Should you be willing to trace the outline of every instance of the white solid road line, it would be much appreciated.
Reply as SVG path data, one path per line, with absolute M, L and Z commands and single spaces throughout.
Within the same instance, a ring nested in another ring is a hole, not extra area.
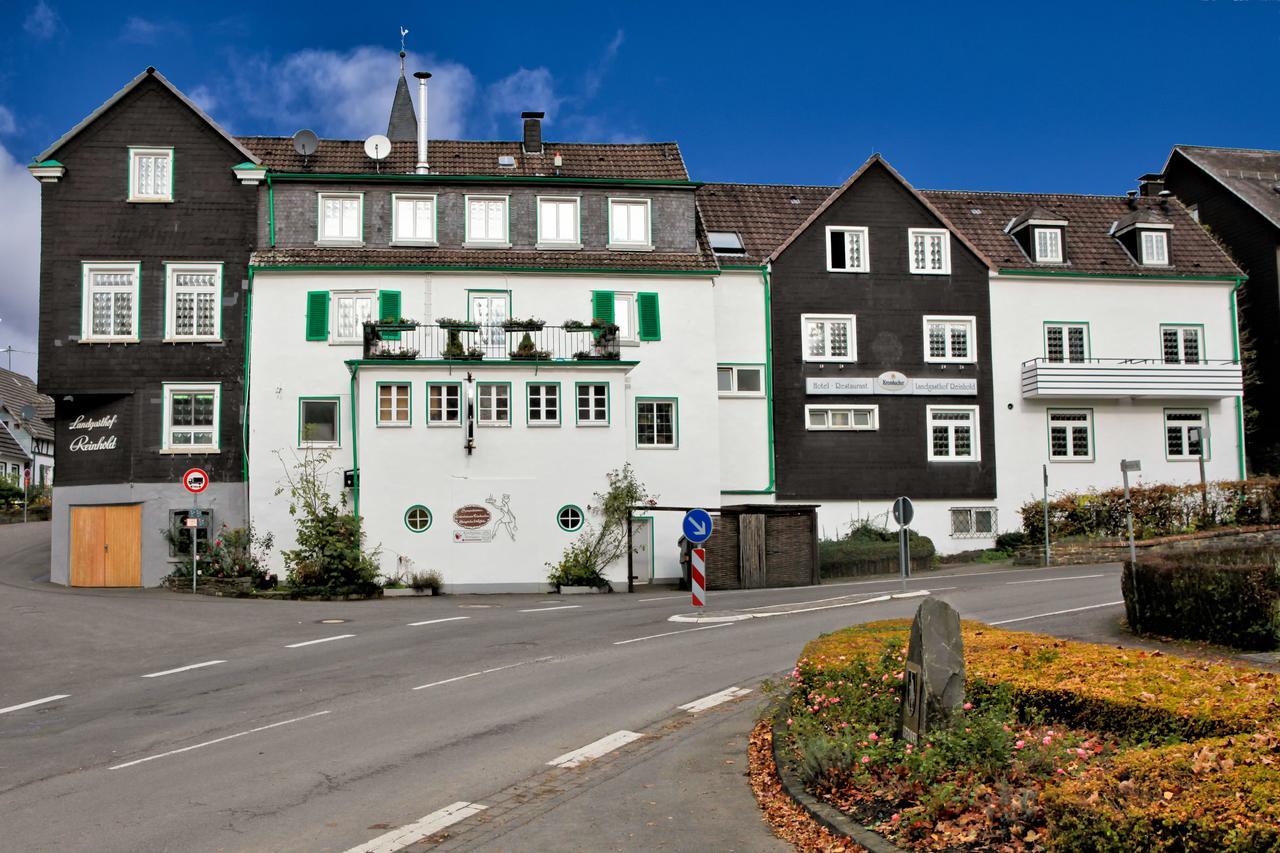
M 681 593 L 683 594 L 669 595 L 652 598 L 641 599 L 637 600 L 637 603 L 642 603 L 659 601 L 678 600 L 689 600 L 690 594 L 688 593 Z
M 108 767 L 109 770 L 118 770 L 174 755 L 183 753 L 237 738 L 313 718 L 329 714 L 329 709 L 259 727 L 227 736 L 139 759 Z
M 525 613 L 538 612 L 544 612 L 569 609 L 576 609 L 582 607 L 582 605 L 559 605 L 557 606 L 547 606 L 518 610 L 517 612 Z
M 734 623 L 717 623 L 696 628 L 686 629 L 651 635 L 620 641 L 614 642 L 613 645 L 623 645 L 641 641 L 672 636 L 674 635 L 722 627 L 727 627 Z
M 1118 605 L 1124 604 L 1123 600 L 1050 612 L 1029 616 L 986 623 L 995 626 L 1054 616 Z
M 477 803 L 457 802 L 409 824 L 400 827 L 360 845 L 349 849 L 346 853 L 393 853 L 411 845 L 421 839 L 430 836 L 483 810 L 488 807 Z
M 1006 582 L 1006 585 L 1033 584 L 1050 582 L 1065 581 L 1105 577 L 1109 575 L 1100 573 L 1087 575 L 1040 579 Z
M 553 660 L 552 656 L 548 656 L 528 661 L 523 661 L 479 671 L 426 684 L 411 689 L 415 691 L 456 682 L 479 676 L 506 670 L 533 663 L 541 663 Z
M 459 616 L 457 617 L 452 617 L 435 619 L 422 621 L 406 624 L 410 627 L 414 627 L 441 623 L 455 621 L 470 619 L 472 617 L 466 616 Z
M 3 708 L 0 708 L 0 714 L 12 712 L 64 699 L 69 698 L 69 694 L 58 694 L 36 700 Z
M 313 640 L 286 645 L 285 648 L 298 648 L 343 639 L 357 636 L 353 634 L 343 634 L 341 635 L 336 635 Z
M 748 694 L 752 691 L 747 688 L 741 688 L 734 686 L 686 704 L 677 707 L 692 714 L 700 712 Z
M 154 678 L 183 672 L 215 665 L 228 662 L 224 660 L 211 660 L 203 662 L 158 672 L 142 675 L 143 678 Z
M 550 766 L 566 768 L 575 768 L 582 764 L 600 757 L 640 738 L 645 735 L 625 730 L 621 730 L 598 740 L 579 749 L 562 755 L 546 763 Z

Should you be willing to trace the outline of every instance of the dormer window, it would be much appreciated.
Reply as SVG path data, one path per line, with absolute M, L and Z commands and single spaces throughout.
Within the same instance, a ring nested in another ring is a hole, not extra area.
M 1143 266 L 1167 267 L 1172 265 L 1169 241 L 1173 225 L 1163 213 L 1155 209 L 1139 208 L 1116 222 L 1112 227 L 1112 234 L 1121 244 L 1136 263 Z M 1132 199 L 1129 204 L 1136 205 Z
M 1062 230 L 1055 227 L 1036 227 L 1033 232 L 1035 251 L 1035 263 L 1063 263 L 1062 240 Z
M 827 270 L 833 272 L 847 272 L 862 273 L 869 272 L 868 229 L 864 227 L 830 226 L 826 228 L 827 238 Z
M 1139 229 L 1141 253 L 1141 263 L 1145 265 L 1159 265 L 1163 266 L 1169 264 L 1168 242 L 1168 234 L 1164 231 Z
M 1069 223 L 1060 214 L 1039 206 L 1033 206 L 1009 222 L 1005 230 L 1019 245 L 1028 258 L 1035 264 L 1065 264 L 1067 259 L 1066 244 L 1066 229 Z

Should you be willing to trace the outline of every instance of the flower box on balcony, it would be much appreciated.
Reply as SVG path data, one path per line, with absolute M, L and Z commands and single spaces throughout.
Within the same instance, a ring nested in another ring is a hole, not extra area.
M 419 350 L 415 349 L 401 349 L 399 350 L 375 350 L 369 354 L 369 358 L 373 359 L 390 360 L 413 360 L 417 358 L 419 354 Z
M 541 331 L 545 326 L 545 321 L 536 319 L 519 320 L 515 319 L 510 319 L 501 324 L 506 332 L 522 332 Z
M 442 329 L 453 332 L 474 332 L 478 331 L 480 327 L 479 323 L 467 321 L 463 321 L 448 319 L 439 319 L 436 324 Z
M 574 359 L 579 361 L 594 360 L 620 360 L 620 352 L 597 352 L 581 351 L 574 354 Z

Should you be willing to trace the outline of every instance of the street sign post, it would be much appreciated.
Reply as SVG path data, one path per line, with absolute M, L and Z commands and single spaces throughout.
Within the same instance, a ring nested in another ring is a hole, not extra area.
M 23 470 L 23 489 L 24 493 L 23 508 L 23 517 L 24 525 L 27 521 L 27 516 L 29 500 L 29 487 L 31 480 L 31 467 L 25 466 Z M 1203 471 L 1203 461 L 1202 466 Z
M 1051 560 L 1050 549 L 1049 509 L 1048 502 L 1048 490 L 1049 480 L 1047 464 L 1042 465 L 1043 481 L 1043 508 L 1044 530 L 1044 563 L 1045 567 L 1049 567 Z
M 690 583 L 692 598 L 692 606 L 697 607 L 705 607 L 705 548 L 693 548 L 691 552 Z
M 193 505 L 192 514 L 187 520 L 187 526 L 191 531 L 192 577 L 192 592 L 195 593 L 197 589 L 198 563 L 198 547 L 197 534 L 200 516 L 198 506 L 198 495 L 209 486 L 209 475 L 202 468 L 190 468 L 182 475 L 182 484 L 193 496 Z
M 1138 612 L 1138 576 L 1136 564 L 1136 550 L 1134 538 L 1133 515 L 1129 484 L 1129 472 L 1141 472 L 1141 464 L 1139 460 L 1122 460 L 1120 464 L 1122 473 L 1127 519 L 1127 528 L 1129 543 L 1131 577 L 1133 581 L 1133 588 L 1135 604 L 1135 617 Z M 1139 630 L 1138 625 L 1132 626 L 1135 633 Z
M 905 593 L 906 588 L 905 581 L 910 576 L 909 555 L 909 540 L 908 527 L 914 517 L 914 509 L 912 501 L 905 496 L 897 498 L 894 502 L 892 512 L 895 520 L 899 525 L 899 549 L 902 589 Z
M 683 534 L 688 541 L 695 544 L 701 544 L 711 537 L 713 526 L 712 516 L 705 509 L 695 508 L 687 511 L 682 522 Z

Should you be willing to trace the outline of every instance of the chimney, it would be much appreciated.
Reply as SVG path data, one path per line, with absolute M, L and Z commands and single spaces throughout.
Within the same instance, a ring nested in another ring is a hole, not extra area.
M 414 74 L 419 84 L 419 103 L 417 137 L 417 160 L 415 168 L 415 174 L 429 174 L 428 151 L 428 121 L 427 80 L 432 76 L 430 72 L 420 71 Z
M 1158 196 L 1164 189 L 1164 179 L 1162 174 L 1150 173 L 1144 175 L 1139 178 L 1139 194 L 1144 197 L 1151 197 Z
M 545 115 L 545 112 L 522 112 L 521 117 L 523 121 L 523 150 L 525 154 L 543 154 L 543 148 L 541 130 L 541 122 Z

